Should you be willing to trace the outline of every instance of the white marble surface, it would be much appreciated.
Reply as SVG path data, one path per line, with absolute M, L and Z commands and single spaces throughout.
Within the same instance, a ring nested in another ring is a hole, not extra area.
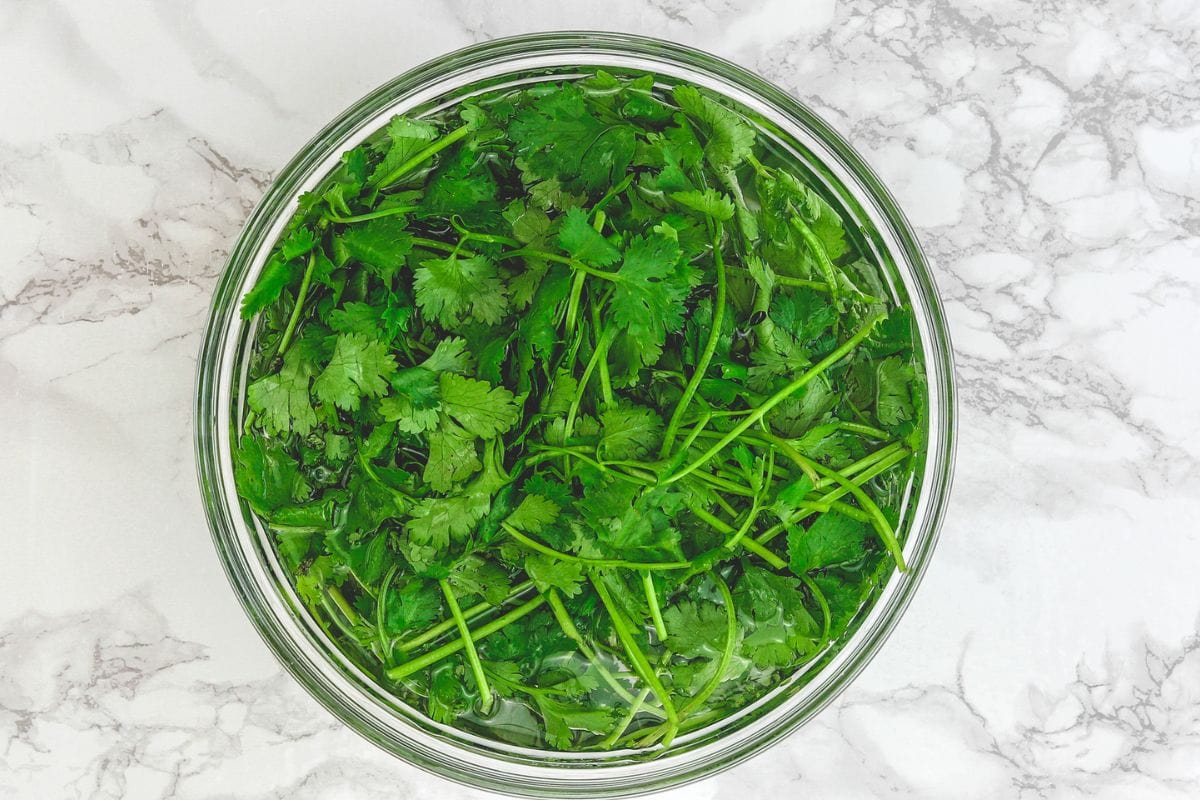
M 768 754 L 672 798 L 744 798 L 771 792 L 823 798 L 1200 798 L 1200 69 L 1200 8 L 1193 0 L 848 2 L 781 0 L 588 0 L 354 2 L 0 0 L 0 714 L 0 796 L 23 798 L 437 798 L 478 796 L 399 763 L 350 734 L 283 675 L 234 602 L 205 529 L 193 472 L 190 414 L 195 358 L 210 292 L 234 236 L 273 174 L 323 122 L 378 83 L 434 55 L 480 39 L 544 28 L 610 28 L 666 36 L 714 51 L 767 75 L 818 109 L 866 155 L 902 199 L 929 253 L 945 297 L 959 356 L 961 431 L 956 488 L 937 557 L 913 607 L 879 657 L 831 710 Z

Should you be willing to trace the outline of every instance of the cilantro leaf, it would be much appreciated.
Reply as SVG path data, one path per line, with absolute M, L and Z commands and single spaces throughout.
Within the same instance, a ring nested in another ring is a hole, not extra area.
M 285 259 L 277 252 L 269 258 L 258 278 L 256 284 L 241 300 L 241 313 L 242 319 L 250 319 L 278 300 L 284 289 L 294 280 L 299 278 L 301 271 L 294 262 Z
M 350 226 L 338 236 L 338 243 L 348 256 L 375 270 L 382 277 L 389 280 L 404 263 L 413 246 L 412 235 L 406 230 L 407 225 L 401 217 L 389 216 Z
M 673 95 L 676 102 L 683 111 L 702 125 L 709 138 L 703 150 L 705 157 L 718 173 L 736 168 L 749 156 L 755 141 L 755 131 L 735 112 L 691 86 L 682 85 L 675 88 Z
M 536 554 L 528 557 L 525 562 L 525 569 L 542 592 L 552 588 L 556 589 L 568 597 L 576 596 L 582 589 L 583 573 L 581 564 L 554 559 L 544 555 Z
M 912 418 L 914 410 L 910 389 L 910 385 L 914 377 L 914 369 L 895 355 L 879 363 L 877 370 L 877 386 L 876 415 L 883 426 L 892 427 Z
M 657 360 L 667 333 L 679 330 L 684 320 L 684 303 L 690 288 L 690 274 L 678 264 L 682 254 L 677 242 L 657 234 L 649 237 L 635 237 L 625 251 L 621 268 L 616 274 L 611 305 L 613 321 L 625 329 L 645 352 L 643 363 L 650 364 Z
M 527 494 L 506 521 L 510 525 L 520 530 L 531 533 L 536 533 L 555 521 L 558 516 L 560 509 L 559 505 L 547 498 L 537 494 Z
M 679 204 L 719 221 L 727 221 L 733 218 L 735 211 L 734 203 L 726 196 L 708 187 L 704 192 L 696 191 L 679 191 L 672 193 L 671 197 Z
M 435 490 L 441 492 L 447 491 L 479 470 L 483 466 L 476 451 L 474 436 L 452 424 L 443 424 L 441 429 L 429 433 L 429 456 L 423 475 L 424 480 Z
M 437 127 L 428 121 L 418 120 L 396 115 L 388 125 L 386 131 L 389 142 L 383 159 L 371 173 L 370 182 L 375 185 L 380 185 L 391 175 L 432 142 L 438 135 Z
M 600 442 L 600 451 L 606 459 L 616 460 L 640 458 L 657 449 L 661 441 L 663 424 L 662 418 L 649 409 L 633 405 L 622 405 L 605 410 L 600 416 L 602 434 Z
M 398 429 L 406 433 L 415 434 L 434 429 L 439 424 L 441 407 L 440 394 L 437 374 L 426 367 L 422 366 L 399 370 L 391 379 L 392 394 L 380 400 L 379 411 L 385 421 L 395 422 Z
M 618 180 L 633 159 L 636 143 L 635 129 L 629 124 L 609 124 L 590 113 L 583 92 L 578 86 L 566 84 L 542 98 L 536 107 L 526 109 L 516 115 L 508 129 L 509 136 L 517 144 L 517 153 L 527 159 L 537 173 L 546 178 L 557 178 L 565 184 L 593 191 Z
M 493 438 L 509 430 L 517 421 L 519 414 L 512 393 L 503 387 L 492 387 L 486 382 L 464 377 L 451 372 L 443 372 L 440 376 L 440 391 L 444 413 L 473 435 L 486 439 Z
M 469 258 L 451 256 L 446 258 L 422 261 L 415 273 L 415 283 L 417 304 L 425 314 L 445 327 L 453 328 L 458 326 L 464 316 L 491 324 L 499 322 L 507 308 L 507 292 L 500 280 L 494 264 L 484 256 L 473 256 Z
M 559 233 L 559 243 L 573 258 L 602 267 L 611 265 L 620 259 L 620 251 L 601 235 L 588 221 L 587 215 L 582 209 L 572 208 L 563 217 Z
M 437 618 L 443 603 L 441 595 L 434 584 L 420 579 L 411 580 L 402 587 L 389 593 L 386 598 L 385 629 L 392 634 L 403 635 L 421 629 Z
M 268 430 L 282 434 L 293 431 L 305 437 L 319 421 L 310 401 L 309 386 L 314 370 L 311 364 L 304 360 L 299 349 L 292 349 L 285 355 L 283 366 L 278 374 L 265 376 L 247 386 L 247 403 L 262 419 Z
M 431 546 L 440 551 L 446 550 L 452 540 L 461 540 L 470 534 L 474 527 L 488 511 L 491 502 L 486 494 L 468 492 L 443 498 L 426 498 L 415 505 L 411 512 L 411 518 L 406 524 L 407 534 L 417 543 Z
M 352 333 L 339 335 L 330 362 L 313 382 L 313 393 L 323 402 L 331 403 L 345 410 L 353 410 L 362 397 L 379 397 L 387 391 L 387 379 L 396 369 L 396 362 L 384 343 L 369 339 L 361 334 Z
M 799 576 L 813 570 L 857 561 L 865 554 L 864 541 L 868 533 L 868 525 L 834 511 L 823 513 L 807 530 L 799 526 L 792 526 L 788 532 L 788 545 L 791 570 Z
M 666 609 L 662 614 L 669 634 L 667 642 L 672 651 L 685 658 L 715 658 L 724 647 L 727 634 L 727 616 L 724 610 L 712 603 L 707 602 L 683 601 Z

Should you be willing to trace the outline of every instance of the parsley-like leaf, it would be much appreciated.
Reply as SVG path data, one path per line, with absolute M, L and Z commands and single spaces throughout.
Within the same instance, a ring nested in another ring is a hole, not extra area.
M 339 334 L 330 362 L 312 384 L 314 393 L 321 400 L 346 410 L 354 409 L 362 397 L 379 397 L 387 391 L 387 379 L 396 369 L 396 362 L 384 343 L 369 339 L 361 334 Z

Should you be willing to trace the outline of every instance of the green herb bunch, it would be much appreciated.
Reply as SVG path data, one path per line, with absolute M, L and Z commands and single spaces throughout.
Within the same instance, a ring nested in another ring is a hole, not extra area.
M 343 159 L 318 190 L 305 196 L 241 309 L 258 323 L 235 469 L 240 495 L 272 534 L 299 596 L 329 635 L 398 695 L 438 721 L 525 746 L 572 750 L 668 747 L 676 736 L 720 721 L 836 647 L 893 568 L 903 569 L 898 517 L 924 448 L 924 392 L 908 307 L 896 300 L 856 236 L 803 168 L 770 147 L 746 118 L 720 99 L 686 84 L 664 91 L 650 75 L 620 78 L 599 71 L 587 78 L 486 94 L 428 118 L 399 117 Z

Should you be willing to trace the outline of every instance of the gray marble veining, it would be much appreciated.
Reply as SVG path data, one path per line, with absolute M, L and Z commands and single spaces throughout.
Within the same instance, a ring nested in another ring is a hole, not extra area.
M 782 791 L 832 798 L 1196 798 L 1200 792 L 1200 278 L 1200 6 L 1190 0 L 909 2 L 806 0 L 575 0 L 301 3 L 0 1 L 0 453 L 0 576 L 0 796 L 24 798 L 353 798 L 478 796 L 394 761 L 344 729 L 283 675 L 238 609 L 211 548 L 195 486 L 189 421 L 195 356 L 211 290 L 234 236 L 275 172 L 322 123 L 376 84 L 436 54 L 482 39 L 540 29 L 601 27 L 664 36 L 713 51 L 760 72 L 817 109 L 862 152 L 901 200 L 932 260 L 954 332 L 962 399 L 956 493 L 933 567 L 898 631 L 860 679 L 825 713 L 781 745 L 731 772 L 669 796 L 723 798 Z

